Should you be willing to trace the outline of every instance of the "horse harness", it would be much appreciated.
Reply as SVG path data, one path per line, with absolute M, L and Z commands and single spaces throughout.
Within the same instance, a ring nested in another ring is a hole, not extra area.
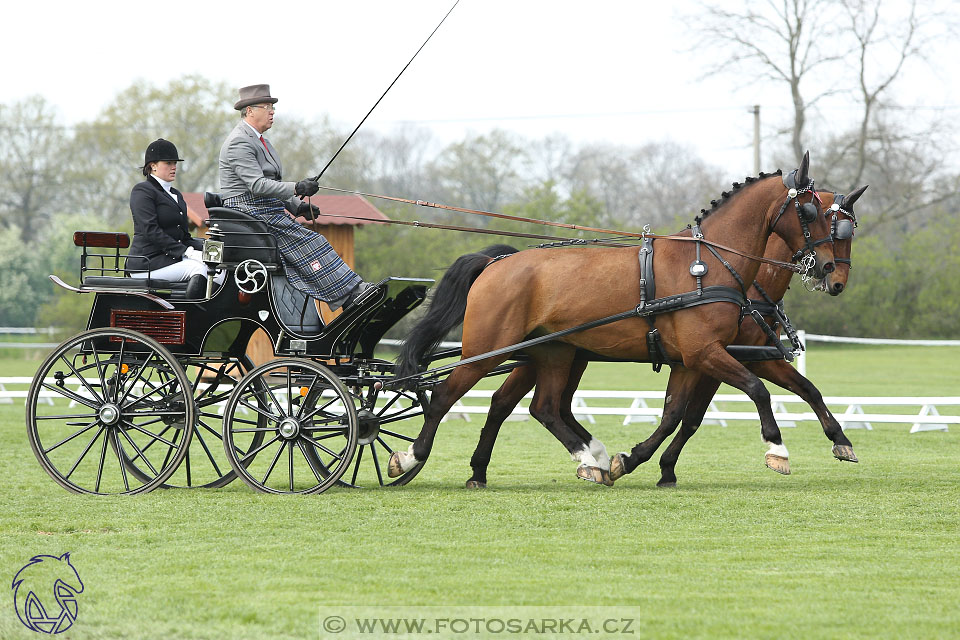
M 731 264 L 709 243 L 705 241 L 700 225 L 699 217 L 690 228 L 696 247 L 696 257 L 688 270 L 696 280 L 696 291 L 656 299 L 653 237 L 648 237 L 649 225 L 645 226 L 638 257 L 640 269 L 640 301 L 635 314 L 646 319 L 650 327 L 646 339 L 653 370 L 659 373 L 664 363 L 672 367 L 674 363 L 667 353 L 655 323 L 655 315 L 715 302 L 732 302 L 740 307 L 739 324 L 748 313 L 788 361 L 792 361 L 796 351 L 803 348 L 794 329 L 783 311 L 782 300 L 775 304 L 755 280 L 753 284 L 761 293 L 763 300 L 750 300 L 744 280 Z M 811 191 L 817 199 L 813 180 L 798 188 L 795 170 L 783 178 L 784 186 L 788 187 L 788 195 L 770 228 L 771 234 L 792 201 L 803 231 L 805 246 L 792 257 L 792 262 L 800 261 L 808 269 L 814 264 L 816 247 L 826 243 L 846 232 L 840 225 L 851 221 L 836 221 L 836 209 L 830 235 L 820 240 L 812 240 L 809 225 L 818 215 L 817 206 L 811 202 L 800 204 L 798 196 Z M 703 287 L 702 278 L 708 273 L 708 265 L 701 260 L 702 245 L 730 272 L 740 289 L 719 285 Z M 788 350 L 775 334 L 777 324 L 785 329 L 795 351 Z M 772 315 L 775 320 L 774 327 L 768 326 L 763 315 Z M 849 230 L 852 235 L 852 225 Z

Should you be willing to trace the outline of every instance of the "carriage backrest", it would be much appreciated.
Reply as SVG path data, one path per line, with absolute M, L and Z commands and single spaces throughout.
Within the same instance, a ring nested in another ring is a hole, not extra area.
M 209 215 L 208 224 L 211 230 L 207 237 L 224 241 L 223 261 L 229 263 L 238 263 L 248 259 L 256 259 L 268 267 L 279 267 L 281 263 L 275 237 L 270 232 L 266 223 L 240 211 L 221 207 L 208 208 Z M 217 234 L 213 233 L 214 227 L 218 230 Z

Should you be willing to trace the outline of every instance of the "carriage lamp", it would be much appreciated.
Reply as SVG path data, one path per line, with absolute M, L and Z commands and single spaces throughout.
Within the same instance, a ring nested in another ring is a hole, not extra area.
M 305 386 L 301 386 L 303 387 L 300 387 L 299 393 L 301 397 L 306 397 L 307 394 L 309 390 L 309 388 Z
M 129 365 L 125 364 L 121 364 L 120 369 L 121 374 L 127 374 L 129 370 Z
M 222 241 L 208 240 L 205 240 L 202 253 L 203 261 L 207 263 L 219 264 L 222 260 L 224 246 Z

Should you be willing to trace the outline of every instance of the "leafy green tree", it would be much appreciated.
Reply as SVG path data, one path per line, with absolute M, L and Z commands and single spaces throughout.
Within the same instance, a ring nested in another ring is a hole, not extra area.
M 130 217 L 129 206 L 130 189 L 142 178 L 139 169 L 143 163 L 143 154 L 149 142 L 162 137 L 174 143 L 184 160 L 177 174 L 176 187 L 183 192 L 215 191 L 218 183 L 218 165 L 219 151 L 224 139 L 240 117 L 233 107 L 235 89 L 223 82 L 214 82 L 195 74 L 172 81 L 165 87 L 156 87 L 144 81 L 138 81 L 117 95 L 95 121 L 78 125 L 73 142 L 75 153 L 89 159 L 72 174 L 76 183 L 83 185 L 75 194 L 82 211 L 95 213 L 112 222 L 121 223 Z
M 0 208 L 0 228 L 17 231 L 22 243 L 33 242 L 51 222 L 54 217 L 69 200 L 65 195 L 72 192 L 65 182 L 65 168 L 72 164 L 70 155 L 66 150 L 67 130 L 59 123 L 55 108 L 40 96 L 33 96 L 11 105 L 0 105 L 0 130 L 3 134 L 4 144 L 0 146 Z

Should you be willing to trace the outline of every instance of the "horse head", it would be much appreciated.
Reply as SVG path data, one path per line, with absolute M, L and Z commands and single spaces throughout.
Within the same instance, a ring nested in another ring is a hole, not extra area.
M 830 224 L 823 211 L 819 197 L 814 188 L 814 181 L 809 175 L 809 152 L 806 152 L 798 167 L 782 178 L 783 187 L 782 200 L 772 205 L 767 211 L 770 232 L 779 236 L 794 253 L 793 260 L 800 263 L 803 268 L 802 275 L 823 279 L 835 270 L 833 247 Z
M 856 189 L 848 195 L 833 194 L 831 203 L 824 202 L 825 213 L 830 223 L 831 235 L 833 239 L 835 270 L 827 275 L 823 283 L 826 291 L 833 296 L 838 295 L 845 289 L 852 265 L 851 261 L 852 241 L 855 229 L 858 223 L 853 208 L 854 203 L 859 199 L 868 187 L 868 185 Z M 830 198 L 829 194 L 824 198 Z

